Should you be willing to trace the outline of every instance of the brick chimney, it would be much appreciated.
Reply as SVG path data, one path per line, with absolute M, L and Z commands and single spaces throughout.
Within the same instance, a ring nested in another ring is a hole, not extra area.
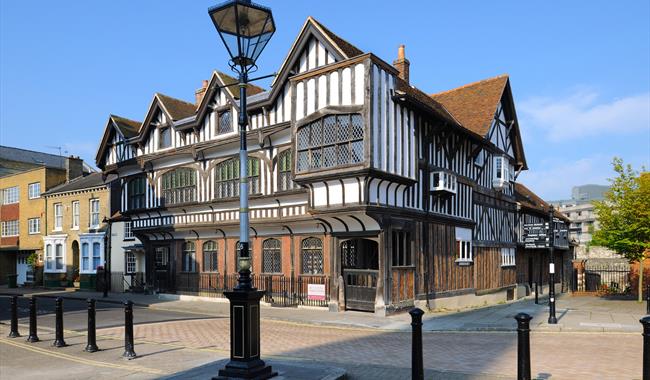
M 66 176 L 66 181 L 69 181 L 75 178 L 79 177 L 83 175 L 83 160 L 78 157 L 76 157 L 72 156 L 67 157 L 65 162 Z
M 202 83 L 202 87 L 196 90 L 195 93 L 195 98 L 196 106 L 198 107 L 204 97 L 205 94 L 207 90 L 208 84 L 208 80 L 203 80 Z
M 393 62 L 393 66 L 397 69 L 399 73 L 398 76 L 409 84 L 409 78 L 410 64 L 409 60 L 405 58 L 405 45 L 399 45 L 398 54 L 398 58 Z

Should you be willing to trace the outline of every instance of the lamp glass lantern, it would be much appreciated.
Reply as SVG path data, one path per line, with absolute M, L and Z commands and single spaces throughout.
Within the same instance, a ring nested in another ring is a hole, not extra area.
M 255 62 L 275 32 L 275 26 L 271 10 L 266 7 L 253 3 L 249 0 L 232 0 L 225 3 L 209 8 L 208 12 L 213 23 L 226 47 L 231 58 L 230 65 L 233 70 L 244 73 L 256 67 Z

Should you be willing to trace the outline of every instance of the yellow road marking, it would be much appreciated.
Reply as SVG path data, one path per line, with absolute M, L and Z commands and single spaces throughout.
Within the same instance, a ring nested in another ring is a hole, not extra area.
M 130 371 L 142 372 L 157 375 L 166 375 L 170 373 L 136 365 L 125 365 L 103 362 L 77 357 L 70 355 L 61 353 L 57 353 L 41 348 L 11 341 L 5 338 L 0 338 L 0 343 L 3 343 L 37 353 L 57 358 L 64 359 L 82 364 L 100 367 L 119 369 Z

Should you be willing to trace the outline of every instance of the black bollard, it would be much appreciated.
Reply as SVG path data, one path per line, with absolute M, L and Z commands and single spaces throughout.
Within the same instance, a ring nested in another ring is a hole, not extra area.
M 18 329 L 17 302 L 18 297 L 16 296 L 12 296 L 10 301 L 11 307 L 11 330 L 8 336 L 10 338 L 14 338 L 22 336 L 19 333 Z
M 539 300 L 538 298 L 539 294 L 538 289 L 538 284 L 536 281 L 535 286 L 535 304 L 539 304 Z
M 37 311 L 36 298 L 32 297 L 30 300 L 30 310 L 29 331 L 29 335 L 27 341 L 32 343 L 37 342 L 40 340 L 37 334 L 37 317 L 36 315 Z
M 646 380 L 650 379 L 650 316 L 646 316 L 639 321 L 643 326 L 643 374 L 642 379 Z
M 517 377 L 518 380 L 531 380 L 530 348 L 530 338 L 529 334 L 530 330 L 529 323 L 532 318 L 531 316 L 525 313 L 519 313 L 514 317 L 517 321 L 518 342 L 517 371 L 518 372 Z
M 96 315 L 95 304 L 95 299 L 87 299 L 88 309 L 87 345 L 84 350 L 91 353 L 99 350 L 96 341 L 96 323 L 95 319 Z
M 650 315 L 650 285 L 647 285 L 646 288 L 646 314 Z
M 53 342 L 53 346 L 58 347 L 63 347 L 68 346 L 64 340 L 63 325 L 63 299 L 60 297 L 56 297 L 55 312 L 56 316 L 55 327 L 55 341 Z
M 129 300 L 124 302 L 125 309 L 125 350 L 122 356 L 129 359 L 129 360 L 135 358 L 136 354 L 134 350 L 133 327 L 133 302 Z
M 420 308 L 414 308 L 408 312 L 412 318 L 411 327 L 412 325 L 412 379 L 416 380 L 420 380 L 424 379 L 423 362 L 422 333 L 422 317 L 424 313 Z

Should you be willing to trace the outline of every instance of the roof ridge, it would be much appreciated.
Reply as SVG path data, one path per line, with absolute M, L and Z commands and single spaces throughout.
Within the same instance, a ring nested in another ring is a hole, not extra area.
M 311 15 L 307 17 L 307 21 L 311 21 L 317 26 L 322 29 L 335 44 L 339 45 L 338 47 L 343 50 L 346 55 L 347 53 L 346 51 L 345 53 L 346 47 L 356 50 L 352 55 L 347 58 L 351 58 L 364 53 L 364 51 L 360 49 L 356 46 L 332 31 L 328 28 L 322 23 L 312 16 Z M 348 46 L 340 46 L 343 44 Z
M 505 73 L 506 74 L 501 74 L 496 76 L 480 80 L 473 82 L 454 88 L 436 93 L 428 94 L 432 97 L 442 95 L 451 92 L 485 83 L 486 82 L 493 81 L 499 79 L 505 78 L 509 78 L 509 74 Z
M 113 118 L 113 117 L 129 121 L 141 124 L 143 122 L 132 119 L 131 119 L 121 116 L 114 114 L 110 114 L 109 117 Z
M 21 150 L 23 151 L 36 153 L 53 156 L 54 157 L 60 157 L 65 158 L 68 156 L 48 153 L 34 150 L 30 149 L 21 148 L 8 146 L 4 145 L 0 145 L 0 148 L 5 148 L 10 149 Z
M 185 103 L 194 107 L 195 105 L 195 104 L 182 99 L 176 98 L 159 92 L 155 92 L 155 95 L 165 97 L 172 100 L 177 101 L 184 103 Z

